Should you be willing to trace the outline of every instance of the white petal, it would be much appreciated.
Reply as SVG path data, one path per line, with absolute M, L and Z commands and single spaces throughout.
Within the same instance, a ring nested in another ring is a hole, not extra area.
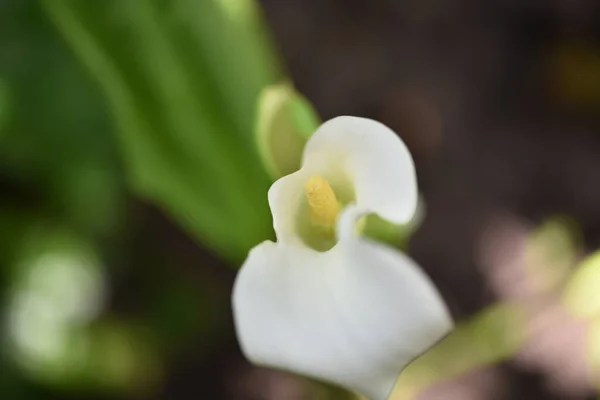
M 296 172 L 278 179 L 270 188 L 268 194 L 268 200 L 273 218 L 273 225 L 279 242 L 295 243 L 301 240 L 298 235 L 298 213 L 305 199 L 305 193 L 304 184 L 310 176 L 307 170 L 300 170 Z
M 359 117 L 342 116 L 323 123 L 309 140 L 304 150 L 302 169 L 321 174 L 330 179 L 335 176 L 345 177 L 354 187 L 357 205 L 377 213 L 381 217 L 393 223 L 406 223 L 411 219 L 417 207 L 418 195 L 416 176 L 412 158 L 404 143 L 391 129 L 376 121 Z
M 400 371 L 417 356 L 425 351 L 448 332 L 453 324 L 439 295 L 427 277 L 413 261 L 394 249 L 355 237 L 347 236 L 330 251 L 319 253 L 305 247 L 265 242 L 253 249 L 238 275 L 233 292 L 233 307 L 237 334 L 246 357 L 256 364 L 287 370 L 347 387 L 374 400 L 385 400 L 390 393 Z

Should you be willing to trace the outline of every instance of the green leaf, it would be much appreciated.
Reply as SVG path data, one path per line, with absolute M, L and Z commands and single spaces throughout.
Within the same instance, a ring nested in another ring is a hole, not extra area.
M 270 181 L 261 166 L 252 138 L 255 102 L 260 90 L 277 79 L 278 68 L 257 19 L 245 20 L 233 19 L 217 0 L 177 0 L 173 1 L 143 0 L 89 2 L 84 0 L 46 1 L 42 2 L 58 28 L 100 84 L 110 105 L 118 128 L 120 145 L 129 173 L 130 184 L 141 195 L 162 206 L 198 239 L 235 264 L 245 257 L 248 250 L 259 242 L 272 236 L 271 220 L 267 205 L 266 195 Z
M 600 251 L 596 251 L 585 258 L 580 264 L 567 283 L 563 293 L 563 300 L 566 307 L 575 315 L 582 318 L 600 317 Z
M 258 112 L 256 128 L 256 138 L 260 154 L 263 162 L 273 179 L 277 179 L 300 169 L 303 149 L 309 137 L 317 128 L 320 123 L 319 118 L 310 103 L 288 83 L 283 83 L 266 87 L 261 94 L 258 101 Z

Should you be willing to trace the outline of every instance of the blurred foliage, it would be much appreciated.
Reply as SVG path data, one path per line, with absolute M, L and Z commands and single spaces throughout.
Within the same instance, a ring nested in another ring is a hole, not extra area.
M 87 77 L 69 55 L 67 50 L 36 5 L 30 1 L 4 1 L 0 20 L 0 77 L 4 79 L 4 105 L 9 94 L 9 107 L 2 107 L 3 132 L 0 143 L 0 166 L 1 176 L 10 178 L 11 184 L 19 195 L 19 199 L 4 198 L 4 203 L 11 203 L 12 210 L 24 207 L 59 216 L 83 231 L 95 234 L 106 234 L 114 227 L 118 218 L 122 193 L 119 165 L 111 138 L 103 106 Z
M 270 182 L 258 158 L 252 135 L 256 102 L 262 88 L 278 79 L 277 67 L 261 28 L 257 14 L 248 15 L 248 19 L 232 18 L 231 4 L 214 1 L 179 0 L 174 2 L 137 0 L 127 1 L 114 0 L 95 3 L 79 0 L 43 2 L 50 16 L 101 86 L 108 100 L 119 130 L 119 140 L 133 188 L 140 194 L 164 206 L 184 227 L 223 257 L 236 263 L 241 261 L 252 246 L 272 235 L 265 194 Z
M 554 216 L 546 219 L 530 233 L 526 244 L 525 265 L 527 269 L 529 279 L 533 285 L 533 291 L 537 294 L 547 293 L 561 289 L 566 279 L 570 275 L 579 255 L 581 244 L 581 235 L 578 223 L 571 218 L 563 216 Z
M 320 119 L 308 101 L 295 91 L 290 82 L 266 87 L 259 97 L 257 115 L 256 136 L 259 152 L 270 174 L 274 180 L 298 170 L 301 166 L 303 149 L 309 137 L 317 128 L 320 123 Z
M 4 131 L 4 126 L 10 110 L 10 102 L 9 91 L 4 82 L 0 79 L 0 139 Z
M 146 382 L 155 375 L 149 368 L 156 369 L 158 359 L 155 348 L 131 325 L 118 322 L 103 322 L 100 317 L 103 310 L 106 292 L 104 268 L 91 243 L 67 230 L 37 226 L 29 229 L 23 236 L 12 266 L 9 270 L 12 279 L 7 298 L 6 337 L 4 341 L 6 352 L 30 377 L 60 389 L 70 389 L 79 388 L 114 391 L 131 390 L 138 387 L 142 381 Z
M 600 391 L 600 319 L 596 318 L 592 323 L 589 330 L 588 341 L 588 360 L 590 367 L 590 373 L 591 377 L 590 381 L 595 384 L 596 389 Z
M 596 251 L 585 258 L 577 268 L 573 275 L 569 280 L 564 291 L 564 301 L 567 308 L 575 315 L 582 318 L 587 318 L 600 317 L 600 251 Z

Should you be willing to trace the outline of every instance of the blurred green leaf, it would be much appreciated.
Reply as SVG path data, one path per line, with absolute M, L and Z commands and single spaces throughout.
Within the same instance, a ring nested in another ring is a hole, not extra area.
M 5 133 L 4 126 L 9 116 L 10 108 L 10 104 L 9 91 L 7 86 L 5 82 L 0 79 L 0 138 L 2 138 L 4 131 Z
M 108 117 L 98 91 L 46 17 L 38 2 L 6 0 L 0 14 L 0 75 L 10 90 L 10 118 L 4 121 L 0 146 L 0 171 L 8 188 L 2 199 L 4 206 L 14 203 L 26 213 L 44 216 L 70 223 L 85 234 L 106 235 L 118 224 L 124 189 L 121 167 L 117 159 L 116 142 L 109 132 Z M 90 166 L 100 173 L 89 175 Z
M 167 209 L 189 231 L 230 261 L 239 262 L 251 247 L 272 235 L 266 197 L 269 181 L 261 165 L 251 136 L 256 98 L 263 87 L 277 79 L 277 68 L 259 23 L 242 23 L 228 17 L 221 5 L 214 0 L 147 1 L 143 0 L 90 2 L 82 0 L 51 1 L 45 0 L 44 4 L 52 19 L 99 82 L 108 99 L 118 126 L 120 143 L 134 189 Z
M 567 283 L 563 293 L 563 300 L 566 307 L 570 311 L 575 315 L 582 318 L 591 318 L 596 316 L 600 316 L 600 251 L 596 251 L 585 258 L 579 265 Z
M 15 258 L 21 256 L 20 249 L 23 240 L 26 236 L 31 226 L 39 216 L 32 213 L 24 213 L 18 209 L 10 208 L 5 206 L 0 211 L 0 263 L 7 265 L 13 264 Z M 5 273 L 9 273 L 8 268 L 0 268 L 0 276 Z
M 204 343 L 209 347 L 213 339 L 221 333 L 224 323 L 220 319 L 221 313 L 214 311 L 228 306 L 228 297 L 215 294 L 215 283 L 211 281 L 201 282 L 198 288 L 198 282 L 170 282 L 165 284 L 169 278 L 165 277 L 161 282 L 161 286 L 156 288 L 160 291 L 153 294 L 151 308 L 145 325 L 152 326 L 160 346 L 168 352 L 176 352 L 189 347 L 191 343 Z
M 84 230 L 96 233 L 107 233 L 116 231 L 121 215 L 123 198 L 118 195 L 120 190 L 120 182 L 117 177 L 100 162 L 83 162 L 73 163 L 73 167 L 63 172 L 52 185 L 56 190 L 53 196 L 62 209 L 62 213 L 71 225 L 77 227 L 81 226 Z
M 145 392 L 152 391 L 153 385 L 156 385 L 162 372 L 159 358 L 152 341 L 146 332 L 136 327 L 114 320 L 112 321 L 103 321 L 91 327 L 89 338 L 89 355 L 88 362 L 80 373 L 87 383 L 99 388 L 111 391 L 123 391 L 141 394 Z
M 295 90 L 291 84 L 286 82 L 281 84 L 274 85 L 264 88 L 258 100 L 258 111 L 256 129 L 256 139 L 263 162 L 274 180 L 298 170 L 301 165 L 301 160 L 304 147 L 309 137 L 317 128 L 320 122 L 318 115 L 307 100 Z
M 536 291 L 546 293 L 561 287 L 570 274 L 577 259 L 580 246 L 580 232 L 577 223 L 571 218 L 560 216 L 555 216 L 546 220 L 528 236 L 526 251 L 526 264 L 527 271 Z
M 423 355 L 415 360 L 401 373 L 390 400 L 412 399 L 417 393 L 433 384 L 451 379 L 478 368 L 492 364 L 511 357 L 525 340 L 525 316 L 519 305 L 507 304 L 496 304 L 484 310 L 469 320 L 461 323 L 449 335 Z

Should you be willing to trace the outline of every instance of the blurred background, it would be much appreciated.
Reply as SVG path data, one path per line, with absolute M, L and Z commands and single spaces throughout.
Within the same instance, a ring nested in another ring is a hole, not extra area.
M 403 373 L 391 399 L 595 399 L 600 379 L 600 257 L 595 252 L 600 246 L 600 3 L 596 0 L 259 0 L 109 0 L 98 4 L 77 0 L 0 0 L 0 399 L 343 399 L 349 395 L 292 375 L 251 366 L 240 353 L 233 330 L 229 296 L 237 268 L 251 246 L 272 236 L 265 194 L 271 180 L 262 166 L 253 140 L 258 95 L 265 86 L 289 79 L 325 120 L 340 114 L 377 118 L 398 132 L 413 153 L 425 205 L 425 220 L 410 241 L 409 252 L 435 281 L 458 323 L 457 331 Z

